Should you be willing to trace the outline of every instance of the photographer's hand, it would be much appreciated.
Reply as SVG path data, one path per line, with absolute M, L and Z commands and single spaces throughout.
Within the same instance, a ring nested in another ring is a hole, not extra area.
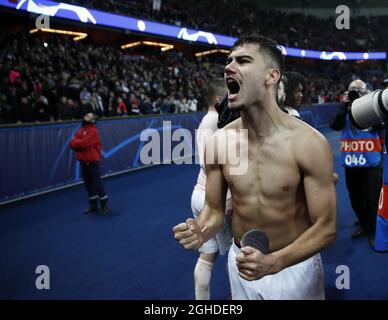
M 349 102 L 349 98 L 348 95 L 349 91 L 345 91 L 343 96 L 342 97 L 341 102 L 345 103 L 348 102 Z

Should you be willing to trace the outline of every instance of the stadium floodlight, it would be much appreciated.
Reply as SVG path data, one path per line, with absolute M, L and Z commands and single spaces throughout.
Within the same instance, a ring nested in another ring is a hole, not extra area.
M 171 45 L 163 47 L 161 49 L 162 53 L 163 52 L 174 49 L 174 45 Z
M 141 45 L 154 46 L 161 47 L 161 51 L 166 51 L 170 50 L 174 48 L 174 45 L 164 43 L 149 41 L 136 41 L 138 42 L 134 42 L 126 44 L 121 46 L 121 49 L 125 49 L 135 47 Z
M 221 49 L 213 49 L 215 50 L 210 50 L 202 52 L 196 53 L 195 56 L 198 57 L 206 56 L 206 55 L 218 53 L 229 54 L 230 52 L 229 50 Z
M 121 46 L 121 49 L 125 49 L 135 47 L 141 45 L 142 42 L 140 41 L 136 41 L 138 42 L 129 43 Z
M 75 36 L 74 41 L 78 41 L 86 38 L 89 35 L 86 33 L 79 32 L 64 30 L 58 29 L 44 28 L 40 28 L 38 29 L 36 28 L 29 31 L 30 35 L 31 34 L 41 31 L 41 32 L 45 32 L 59 34 L 74 36 Z

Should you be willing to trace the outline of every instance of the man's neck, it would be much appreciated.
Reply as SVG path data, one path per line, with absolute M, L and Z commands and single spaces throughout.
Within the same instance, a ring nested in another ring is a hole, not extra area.
M 268 101 L 263 103 L 259 105 L 253 105 L 241 111 L 242 127 L 244 129 L 248 129 L 248 133 L 249 139 L 255 140 L 270 136 L 272 134 L 279 129 L 280 126 L 282 126 L 282 112 L 274 100 L 269 99 Z

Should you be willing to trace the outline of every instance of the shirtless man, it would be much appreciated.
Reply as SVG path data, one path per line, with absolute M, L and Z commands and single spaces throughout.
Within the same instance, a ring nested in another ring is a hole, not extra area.
M 231 109 L 241 109 L 241 117 L 213 135 L 216 139 L 226 135 L 228 130 L 237 130 L 236 138 L 226 144 L 207 144 L 206 157 L 213 152 L 216 161 L 210 165 L 205 158 L 207 179 L 205 205 L 197 220 L 189 219 L 173 228 L 174 237 L 185 249 L 194 250 L 210 238 L 223 226 L 227 187 L 231 188 L 233 210 L 232 227 L 234 242 L 228 255 L 229 273 L 233 299 L 324 299 L 323 270 L 319 252 L 334 241 L 336 236 L 336 195 L 333 180 L 333 164 L 330 146 L 324 137 L 317 131 L 305 123 L 281 111 L 276 102 L 277 86 L 283 70 L 283 57 L 273 41 L 260 36 L 241 38 L 235 44 L 228 58 L 224 76 L 228 89 L 229 105 Z M 248 150 L 248 170 L 242 175 L 231 175 L 231 169 L 234 159 L 227 158 L 226 163 L 217 162 L 219 151 L 226 152 L 225 148 L 237 148 Z M 252 229 L 259 229 L 268 235 L 271 251 L 266 255 L 251 247 L 238 247 L 243 234 Z M 249 134 L 243 135 L 241 129 L 246 129 Z

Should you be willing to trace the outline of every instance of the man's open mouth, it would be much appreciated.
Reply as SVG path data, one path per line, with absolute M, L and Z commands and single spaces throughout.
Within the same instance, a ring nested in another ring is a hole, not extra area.
M 240 86 L 239 83 L 233 78 L 229 77 L 226 79 L 226 83 L 228 90 L 228 99 L 231 100 L 235 99 L 237 96 L 240 90 Z

